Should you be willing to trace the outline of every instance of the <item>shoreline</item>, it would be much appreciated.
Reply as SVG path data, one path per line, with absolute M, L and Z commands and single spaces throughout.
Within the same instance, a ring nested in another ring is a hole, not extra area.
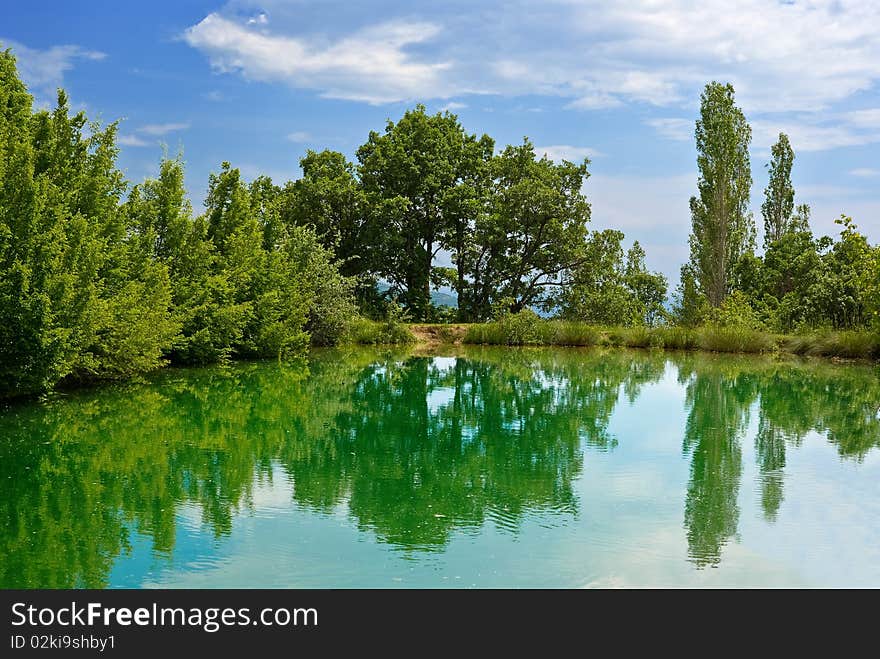
M 468 324 L 464 323 L 444 324 L 415 323 L 405 325 L 417 347 L 424 348 L 447 344 L 456 345 L 488 345 L 512 347 L 614 347 L 648 349 L 679 352 L 700 352 L 730 354 L 756 354 L 819 358 L 835 363 L 880 363 L 880 333 L 865 331 L 828 331 L 805 334 L 781 334 L 737 328 L 708 326 L 697 328 L 667 327 L 601 327 L 575 322 L 543 319 L 529 327 L 513 330 L 502 321 Z

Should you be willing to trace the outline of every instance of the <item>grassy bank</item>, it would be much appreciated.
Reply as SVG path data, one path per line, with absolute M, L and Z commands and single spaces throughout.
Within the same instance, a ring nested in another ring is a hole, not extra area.
M 799 355 L 862 359 L 880 359 L 880 334 L 867 332 L 820 332 L 791 335 L 779 335 L 743 328 L 710 326 L 692 329 L 677 327 L 598 327 L 576 322 L 529 318 L 527 322 L 511 317 L 500 321 L 470 325 L 462 338 L 462 343 L 498 345 L 575 346 L 612 346 L 677 350 L 698 350 L 729 353 L 766 353 L 779 352 Z
M 342 343 L 366 345 L 391 344 L 404 344 L 416 342 L 416 337 L 404 323 L 392 321 L 375 321 L 361 317 L 357 317 L 350 322 L 343 337 Z

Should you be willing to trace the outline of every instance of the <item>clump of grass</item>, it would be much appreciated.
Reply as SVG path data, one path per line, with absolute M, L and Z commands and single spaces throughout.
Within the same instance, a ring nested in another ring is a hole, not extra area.
M 635 348 L 662 348 L 663 344 L 661 336 L 654 330 L 650 328 L 642 326 L 637 326 L 633 327 L 618 327 L 608 330 L 608 341 L 610 345 Z
M 509 345 L 513 346 L 530 345 L 552 345 L 554 332 L 549 322 L 541 318 L 531 310 L 525 310 L 515 314 L 507 314 L 492 322 L 470 326 L 463 339 L 464 343 L 474 343 L 494 345 Z
M 638 348 L 660 348 L 670 350 L 701 350 L 725 353 L 762 353 L 782 351 L 802 355 L 866 359 L 880 359 L 880 333 L 849 331 L 804 334 L 781 337 L 759 330 L 741 326 L 709 325 L 694 329 L 681 327 L 620 327 L 600 328 L 576 321 L 550 320 L 540 318 L 532 312 L 522 312 L 518 314 L 509 314 L 493 322 L 469 325 L 463 338 L 463 343 L 498 345 L 590 346 L 601 345 Z
M 386 344 L 404 344 L 414 342 L 416 338 L 404 324 L 393 320 L 387 321 L 376 321 L 360 317 L 357 317 L 349 322 L 346 334 L 346 339 L 349 343 L 369 345 Z
M 880 334 L 874 333 L 851 331 L 841 331 L 791 335 L 783 339 L 783 346 L 785 350 L 799 355 L 835 357 L 861 359 L 880 358 Z
M 697 330 L 697 345 L 699 349 L 716 352 L 735 353 L 758 353 L 774 351 L 776 345 L 773 336 L 767 333 L 742 327 L 707 326 Z
M 603 337 L 601 331 L 595 327 L 582 323 L 557 320 L 559 321 L 545 321 L 552 329 L 551 344 L 561 346 L 594 346 L 599 344 Z
M 695 350 L 698 346 L 698 340 L 697 333 L 692 329 L 681 327 L 662 327 L 654 329 L 654 333 L 659 340 L 664 348 L 670 350 Z

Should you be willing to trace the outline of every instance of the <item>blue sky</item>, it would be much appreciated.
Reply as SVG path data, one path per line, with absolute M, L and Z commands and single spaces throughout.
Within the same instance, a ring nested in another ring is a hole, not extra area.
M 688 199 L 697 187 L 693 129 L 701 87 L 712 78 L 732 82 L 754 131 L 752 204 L 760 230 L 760 209 L 770 145 L 781 129 L 789 134 L 797 155 L 793 177 L 799 202 L 811 204 L 816 233 L 835 233 L 834 217 L 850 214 L 875 243 L 880 240 L 880 4 L 874 0 L 791 2 L 705 0 L 701 2 L 640 0 L 623 3 L 565 0 L 533 2 L 343 2 L 335 0 L 189 1 L 141 3 L 52 1 L 40 4 L 3 1 L 0 42 L 16 51 L 22 73 L 40 105 L 50 103 L 57 85 L 66 87 L 75 106 L 104 121 L 122 119 L 120 163 L 132 182 L 156 173 L 162 144 L 184 149 L 189 192 L 200 210 L 209 174 L 227 159 L 249 178 L 265 172 L 278 182 L 300 176 L 298 160 L 308 148 L 333 148 L 352 156 L 372 128 L 378 130 L 419 101 L 432 110 L 455 110 L 468 131 L 493 135 L 500 147 L 527 136 L 550 157 L 593 160 L 585 192 L 593 206 L 593 228 L 618 228 L 647 247 L 649 265 L 676 280 L 679 266 L 687 257 Z

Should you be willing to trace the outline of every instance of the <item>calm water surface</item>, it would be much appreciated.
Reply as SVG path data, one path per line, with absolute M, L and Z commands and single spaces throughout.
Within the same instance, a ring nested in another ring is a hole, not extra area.
M 880 371 L 875 367 L 774 361 L 763 358 L 622 351 L 463 349 L 439 357 L 373 350 L 320 351 L 303 365 L 247 364 L 224 368 L 169 370 L 144 383 L 60 395 L 50 401 L 0 407 L 0 587 L 386 587 L 785 586 L 880 586 Z

